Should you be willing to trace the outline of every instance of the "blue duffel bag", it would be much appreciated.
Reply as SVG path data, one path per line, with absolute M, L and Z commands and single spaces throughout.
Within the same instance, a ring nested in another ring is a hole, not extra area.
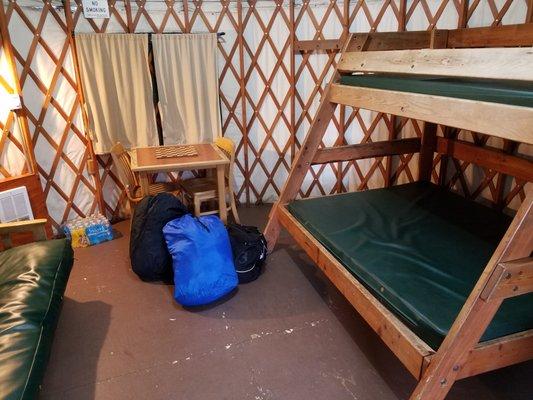
M 207 304 L 220 298 L 233 290 L 238 285 L 238 280 L 234 265 L 231 247 L 227 231 L 218 216 L 203 216 L 198 218 L 188 214 L 168 222 L 163 229 L 163 234 L 172 258 L 175 288 L 174 297 L 177 302 L 184 306 L 195 306 Z

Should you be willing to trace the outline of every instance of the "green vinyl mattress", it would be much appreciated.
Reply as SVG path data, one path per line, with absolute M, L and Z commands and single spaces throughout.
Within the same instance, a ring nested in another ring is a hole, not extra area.
M 289 212 L 343 264 L 345 268 L 373 293 L 382 303 L 432 348 L 437 349 L 446 335 L 511 221 L 509 217 L 429 183 L 414 183 L 387 188 L 294 201 L 288 205 Z M 483 337 L 484 341 L 533 328 L 533 293 L 505 300 Z
M 533 82 L 525 81 L 498 80 L 432 76 L 395 75 L 391 74 L 365 74 L 363 75 L 346 75 L 341 77 L 340 81 L 341 85 L 358 86 L 378 89 L 408 92 L 481 101 L 528 107 L 533 107 Z

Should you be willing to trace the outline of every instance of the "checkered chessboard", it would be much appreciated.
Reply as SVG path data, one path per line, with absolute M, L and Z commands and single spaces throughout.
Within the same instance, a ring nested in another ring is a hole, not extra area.
M 198 152 L 194 146 L 183 145 L 181 146 L 165 146 L 156 148 L 155 153 L 156 158 L 160 159 L 161 158 L 188 157 L 193 156 L 197 156 Z

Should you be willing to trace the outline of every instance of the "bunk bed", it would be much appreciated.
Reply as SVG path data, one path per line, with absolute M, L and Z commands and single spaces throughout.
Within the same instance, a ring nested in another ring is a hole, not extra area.
M 533 144 L 533 23 L 512 26 L 419 32 L 353 34 L 346 38 L 336 70 L 324 93 L 316 116 L 296 158 L 278 201 L 272 209 L 265 233 L 271 252 L 283 225 L 419 382 L 411 399 L 437 400 L 445 398 L 454 381 L 533 358 L 533 190 L 533 163 L 531 159 L 437 134 L 437 124 L 499 137 L 518 143 Z M 405 154 L 419 153 L 418 182 L 358 192 L 295 200 L 310 165 Z M 475 163 L 486 169 L 512 176 L 524 184 L 526 195 L 514 217 L 451 192 L 441 177 L 433 184 L 432 174 L 435 154 Z M 322 138 L 338 104 L 425 121 L 421 137 L 325 148 L 319 148 Z

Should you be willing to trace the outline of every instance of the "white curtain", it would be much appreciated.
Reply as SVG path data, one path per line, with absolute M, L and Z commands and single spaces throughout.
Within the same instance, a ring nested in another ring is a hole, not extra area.
M 221 136 L 221 123 L 219 103 L 219 89 L 216 57 L 217 53 L 217 34 L 154 34 L 152 38 L 156 76 L 159 95 L 159 104 L 165 144 L 212 142 L 214 138 Z
M 142 146 L 158 145 L 158 138 L 153 100 L 153 93 L 148 60 L 148 36 L 144 34 L 76 34 L 76 43 L 87 110 L 89 115 L 89 129 L 96 154 L 107 153 L 116 142 L 120 142 L 127 148 Z

